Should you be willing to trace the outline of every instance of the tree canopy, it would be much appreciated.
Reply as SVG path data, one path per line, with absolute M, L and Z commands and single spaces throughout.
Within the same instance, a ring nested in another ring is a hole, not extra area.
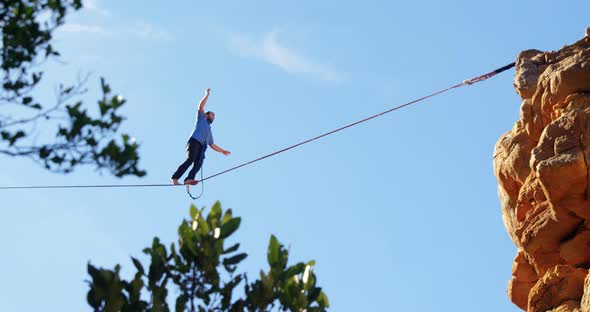
M 138 143 L 129 134 L 121 134 L 117 139 L 119 127 L 125 118 L 119 113 L 119 109 L 126 103 L 124 98 L 112 92 L 111 88 L 104 78 L 100 78 L 100 88 L 102 95 L 98 102 L 98 116 L 92 116 L 79 98 L 85 93 L 88 77 L 81 78 L 73 84 L 59 84 L 55 101 L 46 99 L 40 100 L 35 97 L 35 89 L 47 75 L 41 67 L 48 59 L 60 57 L 59 53 L 52 44 L 54 31 L 64 23 L 66 15 L 83 7 L 80 0 L 3 0 L 0 4 L 0 29 L 2 36 L 0 77 L 2 85 L 0 92 L 0 154 L 16 157 L 28 157 L 53 172 L 69 173 L 78 165 L 92 165 L 101 170 L 107 170 L 117 177 L 129 175 L 144 176 L 146 172 L 138 168 Z
M 237 273 L 238 265 L 247 257 L 247 253 L 239 252 L 240 244 L 225 245 L 241 224 L 241 217 L 234 217 L 231 208 L 223 212 L 220 202 L 215 202 L 208 215 L 204 215 L 205 208 L 199 209 L 192 205 L 190 209 L 190 219 L 182 221 L 178 229 L 178 241 L 176 246 L 173 242 L 168 249 L 156 236 L 151 245 L 142 251 L 149 257 L 149 264 L 145 265 L 135 258 L 131 258 L 136 270 L 133 280 L 126 280 L 120 276 L 121 265 L 116 265 L 114 270 L 98 268 L 88 263 L 88 272 L 90 276 L 87 300 L 94 311 L 112 312 L 117 311 L 170 311 L 169 302 L 174 302 L 174 311 L 269 311 L 273 309 L 314 312 L 325 311 L 329 304 L 327 296 L 317 284 L 316 276 L 313 270 L 314 261 L 304 262 L 288 265 L 289 253 L 273 234 L 270 238 L 267 254 L 268 271 L 262 271 L 256 280 L 249 279 L 245 273 Z M 243 283 L 243 296 L 236 299 L 236 290 Z M 174 294 L 175 298 L 169 298 L 169 294 Z

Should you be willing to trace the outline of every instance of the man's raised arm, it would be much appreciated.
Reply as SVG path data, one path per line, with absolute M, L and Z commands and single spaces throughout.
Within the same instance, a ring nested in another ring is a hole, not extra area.
M 201 112 L 203 111 L 206 104 L 208 98 L 210 94 L 210 88 L 207 88 L 206 91 L 205 95 L 201 100 L 198 109 L 199 112 Z

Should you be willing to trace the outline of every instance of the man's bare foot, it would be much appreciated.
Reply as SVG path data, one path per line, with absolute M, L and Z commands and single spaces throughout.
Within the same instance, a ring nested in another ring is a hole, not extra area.
M 196 180 L 190 179 L 188 179 L 184 181 L 184 184 L 187 185 L 197 185 L 198 183 L 198 181 Z
M 181 185 L 181 183 L 177 180 L 179 179 L 171 179 L 170 182 L 174 185 Z

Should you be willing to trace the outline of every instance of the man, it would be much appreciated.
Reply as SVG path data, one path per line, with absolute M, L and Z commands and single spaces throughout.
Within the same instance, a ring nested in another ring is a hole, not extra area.
M 204 160 L 207 147 L 208 145 L 214 150 L 227 156 L 232 153 L 214 144 L 213 136 L 211 130 L 211 125 L 215 118 L 215 114 L 210 111 L 204 113 L 204 108 L 210 93 L 210 88 L 207 88 L 205 96 L 201 100 L 198 109 L 197 119 L 193 128 L 192 134 L 187 144 L 187 158 L 178 168 L 171 178 L 171 182 L 175 185 L 180 185 L 178 180 L 185 172 L 192 163 L 193 166 L 184 182 L 185 185 L 195 185 L 199 182 L 195 180 L 195 175 L 200 169 Z

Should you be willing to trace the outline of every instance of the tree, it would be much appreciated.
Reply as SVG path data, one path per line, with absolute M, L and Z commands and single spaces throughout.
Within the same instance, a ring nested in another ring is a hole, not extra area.
M 114 270 L 98 268 L 88 263 L 88 272 L 90 276 L 87 300 L 94 311 L 114 312 L 147 311 L 170 311 L 167 300 L 170 288 L 175 295 L 175 311 L 269 311 L 274 308 L 293 311 L 325 311 L 329 305 L 327 296 L 316 284 L 316 277 L 312 269 L 316 262 L 299 263 L 288 266 L 288 251 L 280 244 L 275 236 L 271 236 L 268 248 L 267 258 L 270 269 L 267 273 L 260 271 L 260 278 L 250 283 L 245 273 L 236 273 L 238 264 L 247 257 L 247 253 L 238 253 L 239 243 L 226 247 L 225 242 L 240 226 L 241 218 L 233 216 L 230 208 L 223 213 L 220 202 L 215 202 L 206 218 L 203 214 L 204 209 L 190 208 L 190 220 L 183 220 L 178 229 L 178 250 L 173 242 L 168 250 L 156 236 L 151 246 L 142 250 L 150 259 L 148 269 L 136 258 L 131 258 L 137 271 L 132 280 L 123 280 L 120 275 L 120 265 L 116 265 Z M 244 296 L 233 301 L 234 291 L 244 281 Z M 141 299 L 147 293 L 150 299 Z
M 102 97 L 98 101 L 99 116 L 91 116 L 78 99 L 86 90 L 87 77 L 80 79 L 72 85 L 58 85 L 56 102 L 51 104 L 43 103 L 34 98 L 33 92 L 45 76 L 40 67 L 48 59 L 60 56 L 51 44 L 53 32 L 64 23 L 66 14 L 82 7 L 81 0 L 3 0 L 0 4 L 0 29 L 2 34 L 1 53 L 1 72 L 2 88 L 0 92 L 0 107 L 4 107 L 0 116 L 0 154 L 16 157 L 27 157 L 41 164 L 50 171 L 65 173 L 71 172 L 77 165 L 94 165 L 98 169 L 108 170 L 117 177 L 128 175 L 143 176 L 146 172 L 138 168 L 138 144 L 129 135 L 123 134 L 119 140 L 114 138 L 124 118 L 118 114 L 118 109 L 126 102 L 121 96 L 113 94 L 109 85 L 101 78 Z M 41 131 L 38 130 L 40 125 L 44 128 L 42 138 L 47 143 L 37 143 Z M 52 132 L 56 135 L 45 135 Z

